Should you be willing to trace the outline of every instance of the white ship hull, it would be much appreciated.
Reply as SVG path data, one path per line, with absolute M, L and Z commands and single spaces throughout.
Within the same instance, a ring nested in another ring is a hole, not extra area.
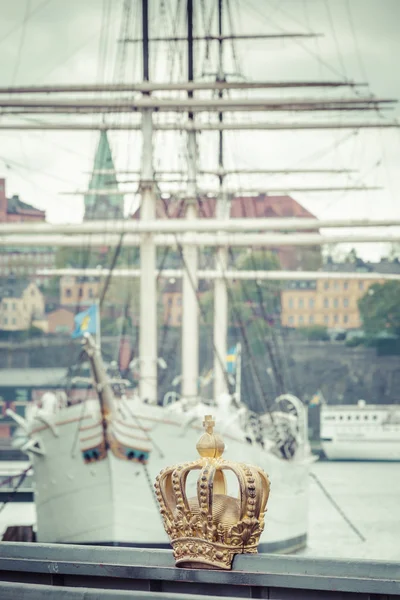
M 166 409 L 135 402 L 134 412 L 142 427 L 150 430 L 148 435 L 157 442 L 158 449 L 153 447 L 147 466 L 118 458 L 108 451 L 106 459 L 86 464 L 82 455 L 82 432 L 90 429 L 90 423 L 99 419 L 99 408 L 91 401 L 82 420 L 82 404 L 64 409 L 57 415 L 55 429 L 36 422 L 34 428 L 46 454 L 34 457 L 35 499 L 37 518 L 37 538 L 39 542 L 122 544 L 149 547 L 169 546 L 153 493 L 153 483 L 158 472 L 167 465 L 182 462 L 196 456 L 195 446 L 201 430 L 201 420 L 190 426 L 182 427 L 183 415 L 170 415 Z M 260 551 L 293 551 L 305 545 L 307 533 L 309 459 L 285 461 L 278 458 L 270 452 L 225 431 L 226 456 L 233 460 L 257 464 L 269 474 L 272 487 L 266 522 L 266 529 L 261 539 Z M 188 495 L 195 495 L 195 481 L 188 481 Z
M 353 439 L 344 440 L 336 439 L 329 441 L 322 441 L 321 445 L 327 458 L 331 460 L 340 460 L 389 461 L 400 461 L 400 439 L 377 441 Z
M 327 458 L 331 460 L 400 461 L 400 408 L 396 405 L 369 405 L 361 401 L 356 405 L 323 406 L 321 412 L 321 446 Z

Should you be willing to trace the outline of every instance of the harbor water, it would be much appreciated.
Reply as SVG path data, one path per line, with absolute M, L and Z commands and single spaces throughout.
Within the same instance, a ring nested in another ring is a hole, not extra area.
M 309 533 L 308 546 L 302 553 L 309 556 L 386 560 L 400 560 L 400 464 L 395 462 L 321 462 L 314 463 L 312 470 L 346 516 L 366 540 L 362 541 L 329 500 L 314 480 L 310 481 Z
M 312 470 L 318 480 L 340 508 L 365 541 L 354 530 L 346 521 L 314 479 L 310 478 L 309 534 L 307 548 L 300 553 L 308 556 L 387 560 L 400 560 L 400 465 L 396 463 L 374 462 L 321 462 L 314 463 Z M 0 514 L 0 530 L 3 531 L 7 525 L 30 524 L 34 514 L 33 505 L 22 503 L 9 503 Z

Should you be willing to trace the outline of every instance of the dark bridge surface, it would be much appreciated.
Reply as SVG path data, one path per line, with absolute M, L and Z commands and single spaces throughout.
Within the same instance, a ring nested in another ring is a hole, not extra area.
M 244 555 L 236 557 L 232 571 L 221 571 L 176 568 L 171 551 L 64 545 L 12 543 L 0 543 L 0 600 L 32 600 L 56 598 L 60 600 L 109 600 L 121 598 L 131 598 L 135 600 L 198 600 L 205 595 L 210 597 L 271 599 L 278 600 L 366 600 L 400 600 L 400 563 L 372 561 L 352 561 L 305 558 L 293 556 L 259 555 L 254 556 Z

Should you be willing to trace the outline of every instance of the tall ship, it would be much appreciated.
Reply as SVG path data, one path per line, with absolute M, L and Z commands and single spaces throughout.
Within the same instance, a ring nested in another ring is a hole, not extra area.
M 309 472 L 313 459 L 308 441 L 307 411 L 295 392 L 295 383 L 286 360 L 284 338 L 276 336 L 278 281 L 289 278 L 278 269 L 276 259 L 280 245 L 294 256 L 293 241 L 307 248 L 320 245 L 319 224 L 306 212 L 293 224 L 259 214 L 260 196 L 254 184 L 240 190 L 243 212 L 232 217 L 233 198 L 240 191 L 226 182 L 241 171 L 227 164 L 224 131 L 277 129 L 277 123 L 235 120 L 235 114 L 330 112 L 376 110 L 381 101 L 359 91 L 348 98 L 326 93 L 358 86 L 348 81 L 249 82 L 239 71 L 230 76 L 225 67 L 226 42 L 233 46 L 231 63 L 237 64 L 234 42 L 242 40 L 315 37 L 310 32 L 234 34 L 229 2 L 219 0 L 199 19 L 206 3 L 177 3 L 172 35 L 151 34 L 149 9 L 158 10 L 146 0 L 141 1 L 141 34 L 129 40 L 130 2 L 124 2 L 121 23 L 122 41 L 141 48 L 142 82 L 21 88 L 19 93 L 31 98 L 5 101 L 11 115 L 14 101 L 16 114 L 41 113 L 41 128 L 57 127 L 47 119 L 51 114 L 74 116 L 63 128 L 73 130 L 100 129 L 103 141 L 110 131 L 141 131 L 140 170 L 121 173 L 134 179 L 122 180 L 113 165 L 96 167 L 88 190 L 77 192 L 85 196 L 85 221 L 79 224 L 31 225 L 39 243 L 82 249 L 81 267 L 56 270 L 47 275 L 96 276 L 103 282 L 96 302 L 83 312 L 77 301 L 76 336 L 83 340 L 83 354 L 90 363 L 90 386 L 78 399 L 72 395 L 73 377 L 62 395 L 47 393 L 23 417 L 8 410 L 19 426 L 18 446 L 31 457 L 38 542 L 102 544 L 162 547 L 168 543 L 156 506 L 153 485 L 156 474 L 165 466 L 190 457 L 206 414 L 213 414 L 226 441 L 228 459 L 256 464 L 267 472 L 272 483 L 268 524 L 261 540 L 260 551 L 292 552 L 306 546 Z M 139 341 L 133 364 L 138 372 L 136 388 L 117 371 L 114 376 L 105 370 L 102 353 L 101 313 L 110 284 L 135 279 L 139 284 L 133 293 L 139 296 Z M 182 283 L 181 356 L 180 390 L 160 394 L 160 371 L 168 371 L 178 347 L 169 348 L 168 356 L 163 356 L 159 347 L 157 288 L 159 280 Z M 151 69 L 157 44 L 179 44 L 170 81 L 151 81 Z M 212 324 L 208 370 L 200 374 L 199 351 L 202 328 L 211 314 Z M 126 219 L 114 200 L 132 192 L 131 183 L 138 183 L 139 206 L 129 206 L 132 218 Z M 87 255 L 102 247 L 112 250 L 110 264 L 91 269 Z M 119 268 L 118 261 L 124 248 L 140 248 L 140 264 Z M 215 65 L 196 78 L 196 51 L 204 43 L 206 63 Z M 276 206 L 287 204 L 286 189 L 270 187 Z M 175 146 L 159 135 L 176 131 L 185 143 Z M 246 177 L 272 174 L 271 169 L 243 169 Z M 201 302 L 201 282 L 208 281 L 210 305 Z M 298 123 L 298 128 L 333 127 L 333 123 Z M 17 225 L 10 226 L 17 242 L 28 244 Z M 335 169 L 310 169 L 308 173 L 335 174 Z M 309 233 L 300 242 L 295 232 L 298 228 Z M 214 136 L 210 144 L 203 144 L 200 134 Z M 241 382 L 244 374 L 253 383 L 245 389 Z M 228 325 L 233 323 L 237 337 L 232 341 Z M 318 97 L 307 98 L 309 88 L 318 90 Z M 300 186 L 299 190 L 318 191 L 325 189 Z M 293 174 L 308 174 L 306 169 L 293 169 Z M 212 392 L 205 384 L 211 372 Z M 282 129 L 297 128 L 286 120 Z M 91 122 L 83 120 L 88 113 L 94 115 Z M 207 188 L 207 179 L 214 181 L 213 189 Z M 266 372 L 272 383 L 267 389 Z M 292 89 L 302 92 L 293 98 Z M 250 293 L 245 281 L 253 283 Z
M 18 420 L 29 438 L 22 447 L 32 458 L 35 485 L 34 492 L 37 521 L 37 540 L 44 542 L 132 545 L 142 547 L 168 547 L 168 541 L 157 513 L 153 484 L 156 476 L 168 459 L 186 456 L 189 443 L 197 441 L 205 413 L 210 410 L 210 404 L 198 400 L 189 404 L 183 399 L 165 407 L 145 402 L 138 396 L 128 398 L 119 381 L 119 393 L 114 393 L 115 383 L 107 376 L 97 347 L 90 335 L 86 334 L 85 351 L 89 357 L 98 398 L 69 406 L 60 407 L 56 395 L 48 393 L 40 405 L 26 421 Z M 307 439 L 305 412 L 299 400 L 288 395 L 279 399 L 271 413 L 259 419 L 231 396 L 221 396 L 211 407 L 229 444 L 229 455 L 247 463 L 252 458 L 270 472 L 276 483 L 275 499 L 270 511 L 271 524 L 264 536 L 261 549 L 265 551 L 292 551 L 305 545 L 307 530 L 308 489 L 308 469 L 312 460 Z M 275 428 L 283 434 L 279 440 L 270 433 Z M 188 489 L 196 483 L 187 481 Z M 281 453 L 288 452 L 287 460 Z
M 324 403 L 321 408 L 321 428 L 320 432 L 322 449 L 327 458 L 331 460 L 387 461 L 400 461 L 400 405 L 367 404 L 364 400 L 360 400 L 354 405 L 346 405 L 330 406 Z

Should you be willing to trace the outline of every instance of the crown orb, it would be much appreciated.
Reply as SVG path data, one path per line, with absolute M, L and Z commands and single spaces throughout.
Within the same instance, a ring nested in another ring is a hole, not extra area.
M 200 438 L 196 446 L 197 450 L 201 457 L 206 458 L 217 458 L 221 457 L 225 449 L 225 445 L 221 437 L 214 433 L 213 429 L 215 425 L 215 421 L 211 415 L 206 415 L 203 422 L 205 433 Z

